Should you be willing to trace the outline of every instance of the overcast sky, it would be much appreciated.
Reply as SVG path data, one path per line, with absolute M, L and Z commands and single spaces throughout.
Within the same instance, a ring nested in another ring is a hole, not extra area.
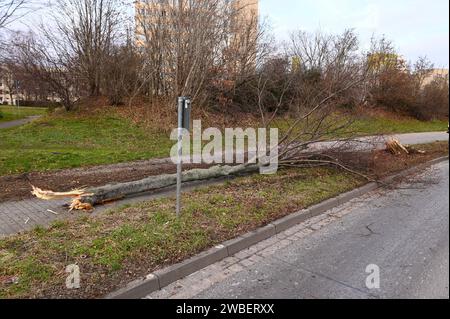
M 372 34 L 379 35 L 385 35 L 394 42 L 399 52 L 408 60 L 415 60 L 418 56 L 425 55 L 438 66 L 449 68 L 449 0 L 260 0 L 261 15 L 268 17 L 276 34 L 280 37 L 284 37 L 292 30 L 302 29 L 308 31 L 314 31 L 318 29 L 330 32 L 338 32 L 348 28 L 354 28 L 361 38 L 363 46 L 368 46 Z

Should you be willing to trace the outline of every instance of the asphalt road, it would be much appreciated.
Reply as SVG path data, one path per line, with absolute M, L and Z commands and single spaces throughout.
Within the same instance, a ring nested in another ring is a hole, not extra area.
M 285 299 L 346 298 L 449 298 L 449 163 L 446 161 L 412 177 L 397 189 L 377 191 L 357 200 L 334 213 L 329 213 L 327 218 L 311 223 L 300 231 L 308 235 L 300 237 L 290 237 L 288 244 L 272 248 L 273 254 L 247 256 L 248 268 L 244 262 L 230 275 L 219 264 L 215 265 L 204 271 L 182 280 L 162 291 L 152 295 L 148 298 L 198 298 L 202 299 L 281 298 Z M 368 265 L 376 265 L 379 269 L 379 287 L 367 287 Z M 279 242 L 288 241 L 280 238 Z

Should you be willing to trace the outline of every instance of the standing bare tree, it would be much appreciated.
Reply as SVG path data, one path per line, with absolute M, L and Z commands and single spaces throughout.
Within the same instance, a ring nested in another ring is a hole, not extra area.
M 142 86 L 145 81 L 141 81 L 140 72 L 144 66 L 142 58 L 136 48 L 131 32 L 128 32 L 127 39 L 125 43 L 113 46 L 109 54 L 103 73 L 103 81 L 104 93 L 108 98 L 111 105 L 120 105 L 124 103 L 124 98 L 128 98 L 129 102 L 132 102 L 134 96 L 138 94 Z
M 296 166 L 319 164 L 337 164 L 336 160 L 331 158 L 320 150 L 311 150 L 310 146 L 319 142 L 327 141 L 331 136 L 336 137 L 345 132 L 348 140 L 352 139 L 353 135 L 347 130 L 352 122 L 351 118 L 339 117 L 337 112 L 340 107 L 359 103 L 361 99 L 361 92 L 368 75 L 368 70 L 364 55 L 359 53 L 357 36 L 353 31 L 348 30 L 339 35 L 323 34 L 319 32 L 312 34 L 304 32 L 296 32 L 291 35 L 291 40 L 286 46 L 286 52 L 285 56 L 272 61 L 263 70 L 258 80 L 257 91 L 259 107 L 263 125 L 267 127 L 279 126 L 282 133 L 279 143 L 279 161 L 281 165 Z M 290 116 L 280 121 L 280 116 L 290 110 Z M 335 145 L 341 149 L 346 143 L 342 142 Z
M 0 29 L 4 28 L 11 23 L 24 16 L 28 12 L 27 8 L 27 4 L 30 2 L 26 0 L 0 0 Z
M 412 72 L 414 83 L 415 94 L 418 94 L 422 89 L 423 88 L 425 79 L 431 74 L 434 68 L 434 64 L 430 62 L 427 57 L 419 57 L 417 61 L 414 63 Z
M 14 40 L 13 51 L 10 56 L 21 68 L 28 78 L 32 78 L 46 87 L 50 95 L 55 95 L 67 111 L 72 110 L 81 95 L 82 85 L 76 73 L 71 60 L 64 55 L 56 54 L 52 47 L 48 46 L 46 41 L 31 33 L 24 36 L 18 37 Z
M 190 95 L 197 104 L 202 104 L 208 97 L 207 90 L 213 86 L 219 86 L 233 75 L 240 74 L 255 67 L 254 62 L 257 51 L 257 17 L 247 17 L 246 24 L 242 23 L 241 8 L 236 1 L 211 0 L 197 1 L 147 0 L 139 2 L 136 8 L 137 12 L 137 42 L 144 55 L 147 65 L 144 71 L 148 80 L 148 88 L 147 93 L 150 97 L 163 98 L 173 101 L 174 97 L 182 95 Z
M 120 36 L 120 30 L 122 18 L 121 1 L 117 0 L 57 0 L 56 4 L 53 9 L 53 25 L 45 26 L 42 28 L 45 39 L 56 55 L 64 56 L 66 60 L 70 60 L 71 65 L 76 71 L 81 80 L 86 80 L 88 92 L 90 96 L 98 96 L 101 92 L 101 88 L 102 74 L 105 70 L 105 66 L 112 48 L 115 42 Z
M 101 94 L 110 94 L 112 90 L 104 88 L 110 84 L 105 81 L 105 76 L 111 67 L 116 68 L 110 62 L 114 49 L 122 40 L 122 13 L 121 0 L 57 0 L 52 8 L 51 15 L 52 19 L 41 25 L 39 32 L 16 41 L 17 47 L 15 56 L 26 72 L 46 83 L 57 96 L 67 110 L 73 109 L 76 101 L 86 96 L 97 96 Z

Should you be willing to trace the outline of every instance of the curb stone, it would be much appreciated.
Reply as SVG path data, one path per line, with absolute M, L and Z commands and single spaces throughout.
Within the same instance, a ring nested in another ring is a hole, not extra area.
M 338 201 L 339 205 L 344 204 L 353 199 L 361 196 L 367 193 L 377 189 L 379 187 L 378 183 L 374 182 L 365 185 L 361 187 L 346 193 L 337 196 L 336 198 Z
M 190 258 L 178 264 L 156 271 L 154 274 L 159 280 L 160 287 L 164 287 L 174 282 L 200 270 L 210 265 L 226 258 L 229 256 L 227 249 L 224 245 L 220 245 L 215 247 L 196 256 Z
M 147 295 L 149 291 L 157 291 L 161 289 L 160 286 L 159 279 L 155 274 L 150 274 L 145 278 L 139 279 L 132 282 L 127 285 L 123 288 L 107 296 L 106 299 L 133 299 L 142 298 Z
M 449 156 L 444 156 L 446 157 L 442 157 L 423 163 L 400 172 L 400 173 L 390 176 L 387 177 L 383 179 L 383 182 L 388 184 L 394 182 L 400 178 L 406 177 L 416 172 L 427 168 L 439 163 L 449 160 Z
M 248 248 L 257 243 L 272 237 L 288 229 L 341 205 L 383 186 L 377 183 L 373 182 L 313 206 L 309 208 L 284 217 L 256 230 L 233 239 L 186 260 L 178 264 L 173 265 L 150 274 L 146 277 L 132 282 L 123 288 L 106 296 L 105 299 L 136 299 L 143 298 L 151 293 L 159 290 L 178 280 L 194 273 L 210 265 L 222 260 Z M 416 171 L 421 170 L 439 163 L 449 160 L 448 155 L 419 165 L 383 179 L 383 183 L 389 183 L 394 181 L 399 178 L 407 176 Z
M 239 252 L 248 248 L 253 245 L 276 235 L 276 227 L 272 224 L 268 225 L 251 232 L 238 237 L 238 238 L 225 242 L 224 245 L 227 249 L 228 255 L 227 257 L 232 256 Z
M 288 215 L 271 223 L 275 226 L 276 234 L 278 234 L 291 228 L 307 220 L 312 217 L 312 213 L 307 209 Z

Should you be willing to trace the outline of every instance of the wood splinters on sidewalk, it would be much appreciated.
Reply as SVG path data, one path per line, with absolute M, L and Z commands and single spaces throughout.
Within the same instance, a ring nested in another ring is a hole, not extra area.
M 415 154 L 426 154 L 426 152 L 421 150 L 419 150 L 411 146 L 407 146 L 402 145 L 399 141 L 395 139 L 390 139 L 386 144 L 386 150 L 393 154 L 394 155 L 399 155 L 404 154 L 408 155 Z
M 399 141 L 395 139 L 390 139 L 386 144 L 386 149 L 391 153 L 394 155 L 398 155 L 405 154 L 409 155 L 410 153 L 406 147 L 402 145 Z
M 91 211 L 94 209 L 92 205 L 88 203 L 83 203 L 79 200 L 81 199 L 74 199 L 71 203 L 69 212 L 73 211 L 74 210 L 78 210 Z
M 406 146 L 406 147 L 410 154 L 419 154 L 423 155 L 427 153 L 426 152 L 422 150 L 419 150 L 411 146 Z
M 31 193 L 35 196 L 40 199 L 46 200 L 50 200 L 66 198 L 81 198 L 81 196 L 89 196 L 93 194 L 86 193 L 86 189 L 76 189 L 69 192 L 55 192 L 41 189 L 32 185 L 32 189 L 33 189 Z
M 40 199 L 45 200 L 50 200 L 68 198 L 73 198 L 73 199 L 69 207 L 70 211 L 77 210 L 91 211 L 95 208 L 90 204 L 81 202 L 81 198 L 84 196 L 91 196 L 94 194 L 87 193 L 85 189 L 76 189 L 69 192 L 55 192 L 41 189 L 32 185 L 32 195 Z M 49 210 L 48 211 L 56 215 L 58 215 L 56 212 Z

